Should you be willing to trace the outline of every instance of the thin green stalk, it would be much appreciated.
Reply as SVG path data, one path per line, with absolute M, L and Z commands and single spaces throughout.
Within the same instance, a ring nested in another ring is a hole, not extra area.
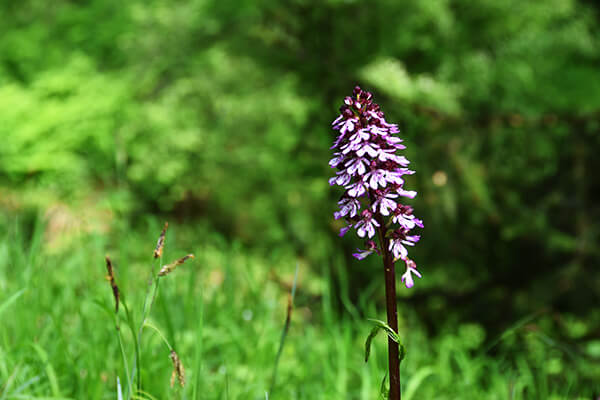
M 126 376 L 127 381 L 128 393 L 131 393 L 132 389 L 132 385 L 131 378 L 129 373 L 129 369 L 126 355 L 122 339 L 122 337 L 117 314 L 115 314 L 115 316 L 116 330 L 120 348 Z
M 175 330 L 173 322 L 172 315 L 169 311 L 169 299 L 165 295 L 165 290 L 169 291 L 168 290 L 168 282 L 166 282 L 162 285 L 163 289 L 163 294 L 160 299 L 157 298 L 156 302 L 164 319 L 165 329 L 166 334 L 170 339 L 173 343 L 173 347 L 177 347 Z
M 202 295 L 200 292 L 199 300 L 198 323 L 196 330 L 196 335 L 197 341 L 196 341 L 195 364 L 195 386 L 194 384 L 192 399 L 195 400 L 199 400 L 199 389 L 201 381 L 202 355 L 202 341 L 203 321 L 204 305 Z
M 132 377 L 134 374 L 137 378 L 137 391 L 141 392 L 142 388 L 141 377 L 141 337 L 144 325 L 155 301 L 159 284 L 159 276 L 155 272 L 155 264 L 153 263 L 148 287 L 147 287 L 143 305 L 141 322 L 137 331 L 137 335 L 134 334 L 134 338 L 136 347 L 136 356 L 132 370 Z M 149 305 L 148 303 L 148 299 L 151 293 L 153 293 Z M 162 255 L 159 259 L 159 266 L 162 265 Z
M 152 329 L 156 332 L 157 332 L 169 350 L 169 351 L 173 351 L 173 349 L 172 347 L 162 332 L 155 326 L 149 322 L 144 323 L 144 327 L 147 327 Z
M 122 303 L 124 307 L 126 314 L 127 320 L 127 324 L 130 329 L 134 343 L 134 350 L 135 354 L 134 361 L 132 369 L 130 376 L 134 376 L 136 372 L 136 361 L 139 362 L 139 349 L 138 342 L 135 330 L 134 323 L 132 316 L 123 297 L 123 295 L 121 292 Z M 133 388 L 129 388 L 128 394 L 127 395 L 127 399 L 130 399 L 133 394 Z
M 275 388 L 279 361 L 281 356 L 289 328 L 291 321 L 291 316 L 297 281 L 298 271 L 298 262 L 296 266 L 294 279 L 289 302 L 287 312 L 286 320 L 283 328 L 278 351 L 275 360 L 273 373 L 269 393 L 272 395 Z

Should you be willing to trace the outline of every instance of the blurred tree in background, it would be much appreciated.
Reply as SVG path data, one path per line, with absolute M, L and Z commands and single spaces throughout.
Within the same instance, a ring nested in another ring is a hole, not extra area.
M 600 9 L 591 2 L 569 0 L 533 1 L 459 0 L 375 1 L 367 3 L 349 0 L 228 1 L 206 0 L 167 1 L 61 0 L 50 3 L 27 0 L 0 3 L 0 205 L 8 209 L 47 208 L 60 201 L 84 207 L 108 205 L 115 215 L 135 223 L 143 213 L 170 214 L 264 252 L 285 248 L 306 258 L 316 269 L 348 253 L 349 241 L 336 239 L 338 227 L 332 217 L 336 196 L 327 184 L 329 151 L 333 136 L 329 128 L 342 99 L 357 82 L 374 93 L 390 121 L 399 122 L 408 147 L 407 155 L 418 173 L 407 182 L 421 193 L 412 204 L 426 223 L 422 242 L 414 256 L 425 276 L 407 301 L 426 313 L 432 326 L 455 318 L 480 320 L 492 327 L 542 309 L 563 311 L 588 320 L 588 326 L 574 340 L 598 335 L 600 291 L 600 181 L 595 175 L 600 169 Z M 380 267 L 376 260 L 359 264 L 347 258 L 352 293 L 358 293 Z

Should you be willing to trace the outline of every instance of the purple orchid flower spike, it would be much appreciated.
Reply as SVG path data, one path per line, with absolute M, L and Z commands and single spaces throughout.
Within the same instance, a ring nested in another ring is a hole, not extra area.
M 408 234 L 415 227 L 423 228 L 423 222 L 413 215 L 412 207 L 399 203 L 399 199 L 405 197 L 413 199 L 418 193 L 404 188 L 404 176 L 414 174 L 412 170 L 408 169 L 409 161 L 405 156 L 396 154 L 400 150 L 405 149 L 401 138 L 394 135 L 399 132 L 398 125 L 387 122 L 380 106 L 372 101 L 372 94 L 356 87 L 352 95 L 345 98 L 338 117 L 332 123 L 333 129 L 339 133 L 332 147 L 335 152 L 329 164 L 332 168 L 337 168 L 336 175 L 329 180 L 329 184 L 344 187 L 344 193 L 338 203 L 340 209 L 333 214 L 336 219 L 344 218 L 348 225 L 342 229 L 340 237 L 353 228 L 358 236 L 367 239 L 366 250 L 358 250 L 353 256 L 361 260 L 374 253 L 384 254 L 381 250 L 389 251 L 393 256 L 394 261 L 403 260 L 407 266 L 404 282 L 407 288 L 413 287 L 414 281 L 411 274 L 421 276 L 412 260 L 408 256 L 407 248 L 419 241 L 420 236 Z M 372 241 L 380 229 L 386 246 L 380 240 L 381 251 Z
M 341 237 L 353 228 L 359 237 L 365 239 L 365 250 L 357 249 L 353 256 L 361 261 L 375 252 L 383 257 L 386 289 L 386 301 L 388 326 L 397 334 L 398 330 L 395 270 L 395 262 L 402 259 L 407 269 L 400 278 L 407 288 L 414 287 L 414 276 L 421 278 L 421 274 L 416 268 L 415 262 L 408 257 L 408 249 L 420 241 L 420 235 L 410 234 L 415 227 L 423 228 L 423 222 L 413 215 L 412 207 L 399 203 L 400 198 L 414 198 L 418 193 L 404 188 L 404 177 L 415 173 L 407 168 L 409 161 L 403 155 L 396 155 L 397 151 L 405 149 L 401 139 L 394 134 L 399 133 L 398 125 L 387 122 L 378 104 L 372 101 L 372 94 L 356 86 L 352 95 L 345 98 L 338 117 L 332 123 L 333 129 L 339 133 L 332 147 L 334 153 L 329 165 L 337 170 L 335 176 L 329 179 L 329 184 L 342 187 L 345 191 L 338 202 L 339 210 L 334 213 L 335 219 L 345 219 L 346 225 L 340 231 Z M 388 343 L 389 353 L 388 357 L 390 384 L 389 399 L 400 400 L 400 359 L 399 344 L 390 337 Z M 373 239 L 377 235 L 378 245 Z

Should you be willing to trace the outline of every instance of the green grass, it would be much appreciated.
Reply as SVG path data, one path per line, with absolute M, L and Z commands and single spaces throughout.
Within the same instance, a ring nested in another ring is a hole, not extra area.
M 372 327 L 369 317 L 385 319 L 384 311 L 375 307 L 376 290 L 364 294 L 354 306 L 342 298 L 342 307 L 335 306 L 330 274 L 337 266 L 315 266 L 283 254 L 261 255 L 214 237 L 195 237 L 173 222 L 167 236 L 164 260 L 169 261 L 191 252 L 197 256 L 161 280 L 160 291 L 149 318 L 178 353 L 186 369 L 186 387 L 169 387 L 172 367 L 167 346 L 154 329 L 145 329 L 141 341 L 141 376 L 146 399 L 266 399 L 286 313 L 287 289 L 273 279 L 273 273 L 291 285 L 297 261 L 300 267 L 296 305 L 278 368 L 276 392 L 268 399 L 376 399 L 387 366 L 384 334 L 375 338 L 368 364 L 364 363 L 364 342 Z M 118 376 L 125 392 L 127 379 L 116 334 L 112 293 L 105 276 L 104 255 L 110 254 L 117 269 L 117 281 L 138 323 L 151 264 L 151 254 L 161 225 L 150 219 L 146 228 L 133 233 L 116 227 L 111 234 L 80 235 L 61 248 L 52 247 L 41 223 L 24 232 L 23 224 L 13 222 L 0 238 L 0 399 L 116 399 Z M 598 365 L 558 344 L 542 330 L 527 329 L 526 323 L 517 324 L 497 340 L 486 337 L 482 326 L 469 322 L 447 328 L 443 335 L 428 337 L 415 314 L 400 305 L 401 335 L 408 352 L 402 364 L 403 399 L 590 399 L 594 388 L 588 382 L 600 373 Z M 133 365 L 134 345 L 121 307 L 120 325 L 129 368 Z M 374 273 L 373 289 L 383 285 Z

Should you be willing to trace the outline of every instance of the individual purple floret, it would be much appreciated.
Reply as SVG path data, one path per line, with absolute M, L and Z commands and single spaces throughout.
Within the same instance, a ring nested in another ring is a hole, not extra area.
M 340 109 L 341 114 L 332 122 L 333 129 L 339 132 L 334 144 L 331 148 L 335 150 L 334 156 L 328 164 L 333 168 L 337 168 L 336 175 L 329 180 L 330 185 L 337 185 L 343 187 L 345 191 L 338 203 L 340 209 L 333 214 L 336 219 L 344 219 L 348 224 L 340 230 L 340 236 L 346 234 L 351 228 L 355 229 L 358 236 L 365 239 L 365 250 L 359 250 L 352 255 L 360 260 L 375 252 L 380 254 L 391 252 L 395 261 L 402 259 L 406 265 L 406 271 L 402 276 L 402 280 L 409 289 L 414 283 L 412 274 L 421 277 L 414 262 L 408 256 L 407 246 L 412 246 L 421 239 L 419 235 L 411 235 L 410 231 L 416 227 L 423 228 L 423 222 L 414 216 L 412 207 L 399 203 L 399 197 L 415 198 L 417 192 L 404 189 L 404 176 L 415 172 L 407 168 L 409 161 L 403 156 L 395 154 L 397 150 L 405 149 L 401 139 L 393 135 L 399 132 L 398 126 L 387 122 L 378 104 L 372 102 L 372 94 L 363 90 L 358 86 L 354 88 L 352 97 L 346 97 Z M 379 234 L 379 245 L 386 248 L 382 250 L 371 238 Z

